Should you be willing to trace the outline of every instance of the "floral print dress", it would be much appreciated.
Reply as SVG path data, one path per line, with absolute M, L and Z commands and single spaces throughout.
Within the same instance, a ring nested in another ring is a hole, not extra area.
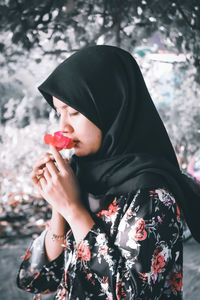
M 45 253 L 44 239 L 48 229 L 44 230 L 39 237 L 35 239 L 27 250 L 19 270 L 17 281 L 19 287 L 29 292 L 37 294 L 46 294 L 57 291 L 55 299 L 59 300 L 70 299 L 83 300 L 92 299 L 117 300 L 128 299 L 147 300 L 182 299 L 182 268 L 183 262 L 182 233 L 182 224 L 179 208 L 172 194 L 165 188 L 160 188 L 153 190 L 145 189 L 115 197 L 107 209 L 103 210 L 96 214 L 92 214 L 96 223 L 77 247 L 70 229 L 66 234 L 66 239 L 63 245 L 64 250 L 60 256 L 48 263 Z

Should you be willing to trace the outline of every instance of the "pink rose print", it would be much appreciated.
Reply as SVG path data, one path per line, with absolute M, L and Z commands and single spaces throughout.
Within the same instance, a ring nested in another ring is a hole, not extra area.
M 155 258 L 154 262 L 152 266 L 154 271 L 154 274 L 160 273 L 162 272 L 162 268 L 165 266 L 164 257 L 164 256 L 159 253 L 155 256 Z
M 176 291 L 180 292 L 182 287 L 182 271 L 178 273 L 174 272 L 173 271 L 170 275 L 170 280 L 169 278 L 168 283 L 172 291 Z
M 91 253 L 89 247 L 83 243 L 81 242 L 78 247 L 77 256 L 77 258 L 81 257 L 81 263 L 82 261 L 82 260 L 89 261 L 91 257 Z
M 117 210 L 118 207 L 117 202 L 115 199 L 109 206 L 107 210 L 104 210 L 100 211 L 97 215 L 99 217 L 106 216 L 110 216 L 115 214 Z
M 147 235 L 147 233 L 145 229 L 145 221 L 142 219 L 140 219 L 136 222 L 135 227 L 135 233 L 133 237 L 136 240 L 141 241 L 146 239 Z

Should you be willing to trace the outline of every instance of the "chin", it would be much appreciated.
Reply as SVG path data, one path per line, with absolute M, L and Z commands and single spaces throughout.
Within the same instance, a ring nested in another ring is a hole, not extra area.
M 77 151 L 77 148 L 75 151 L 75 155 L 79 157 L 89 157 L 94 155 L 94 153 L 90 153 L 81 151 Z
M 81 156 L 85 156 L 88 154 L 86 154 L 82 151 L 79 149 L 79 151 L 76 147 L 75 150 L 75 155 L 81 157 Z

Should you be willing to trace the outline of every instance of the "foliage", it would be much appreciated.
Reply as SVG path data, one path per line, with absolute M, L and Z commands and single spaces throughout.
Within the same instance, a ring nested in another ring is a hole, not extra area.
M 22 91 L 22 82 L 15 81 L 11 83 L 9 82 L 5 82 L 0 84 L 0 90 L 2 97 L 1 96 L 0 117 L 0 124 L 6 124 L 11 125 L 11 124 L 17 128 L 22 128 L 30 124 L 33 120 L 44 119 L 49 117 L 50 107 L 45 101 L 43 103 L 40 99 L 40 97 L 31 97 L 27 95 L 26 91 Z
M 177 152 L 183 152 L 181 155 L 185 157 L 187 163 L 193 154 L 199 149 L 200 139 L 200 103 L 199 101 L 200 97 L 200 93 L 198 85 L 194 80 L 194 69 L 183 65 L 182 68 L 174 67 L 174 71 L 180 80 L 175 82 L 175 89 L 174 100 L 171 104 L 169 109 L 166 112 L 166 125 L 170 134 L 172 141 L 176 147 Z
M 36 47 L 40 49 L 41 54 L 60 55 L 68 53 L 89 45 L 100 43 L 117 45 L 130 51 L 138 44 L 145 43 L 145 39 L 151 36 L 155 31 L 159 31 L 162 35 L 167 45 L 177 51 L 187 53 L 189 61 L 193 63 L 200 73 L 200 2 L 197 0 L 176 0 L 172 1 L 160 0 L 93 0 L 37 0 L 33 1 L 19 0 L 1 0 L 0 9 L 0 16 L 1 20 L 0 27 L 2 34 L 0 49 L 6 59 L 6 62 L 13 61 L 21 55 L 24 56 L 24 49 L 30 54 L 30 50 Z M 39 62 L 39 57 L 35 59 Z
M 139 58 L 138 56 L 137 60 L 140 66 L 152 98 L 164 123 L 177 154 L 178 154 L 182 164 L 185 167 L 194 153 L 199 149 L 200 139 L 200 101 L 199 103 L 200 93 L 198 83 L 194 80 L 195 70 L 193 66 L 189 66 L 183 62 L 181 63 L 170 63 L 154 61 L 147 58 Z

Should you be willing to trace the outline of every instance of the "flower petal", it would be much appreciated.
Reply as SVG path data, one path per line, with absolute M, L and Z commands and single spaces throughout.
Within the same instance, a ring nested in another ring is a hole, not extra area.
M 58 131 L 54 133 L 54 136 L 53 136 L 49 134 L 45 134 L 44 139 L 45 144 L 49 145 L 51 144 L 56 147 L 57 151 L 60 151 L 65 148 L 65 149 L 69 149 L 73 148 L 75 144 L 73 140 L 67 137 L 62 134 L 62 131 Z

